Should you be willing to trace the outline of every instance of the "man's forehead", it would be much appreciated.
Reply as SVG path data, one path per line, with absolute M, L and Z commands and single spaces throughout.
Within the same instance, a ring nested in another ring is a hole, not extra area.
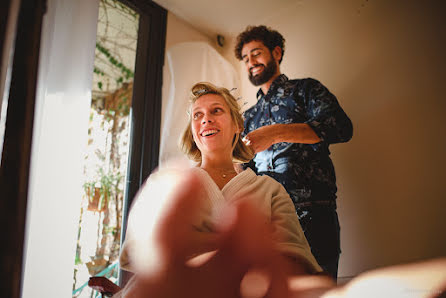
M 263 43 L 262 41 L 260 41 L 254 40 L 244 44 L 242 48 L 242 56 L 247 55 L 248 53 L 253 51 L 257 49 L 265 49 L 266 47 Z

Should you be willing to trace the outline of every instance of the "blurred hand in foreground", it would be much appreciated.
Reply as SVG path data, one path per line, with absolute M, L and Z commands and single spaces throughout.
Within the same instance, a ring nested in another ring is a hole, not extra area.
M 288 284 L 288 272 L 305 272 L 304 268 L 290 268 L 290 262 L 276 252 L 269 228 L 265 223 L 265 219 L 255 206 L 242 200 L 237 204 L 227 206 L 216 228 L 219 233 L 214 233 L 213 247 L 202 248 L 199 241 L 194 241 L 203 233 L 193 229 L 193 220 L 203 203 L 200 191 L 201 185 L 198 178 L 191 172 L 175 191 L 170 204 L 161 217 L 154 232 L 154 239 L 158 243 L 159 261 L 157 266 L 148 270 L 144 263 L 148 260 L 145 255 L 147 244 L 144 235 L 138 237 L 133 249 L 131 262 L 138 267 L 134 280 L 123 290 L 122 297 L 222 297 L 291 297 Z M 327 276 L 310 276 L 313 280 L 311 291 L 330 288 L 335 284 Z M 303 286 L 299 289 L 303 291 L 309 290 Z M 135 220 L 143 224 L 145 219 Z
M 446 258 L 415 264 L 403 265 L 369 271 L 360 275 L 342 287 L 336 287 L 330 277 L 317 275 L 294 275 L 289 272 L 305 272 L 304 268 L 289 268 L 290 263 L 275 251 L 270 231 L 264 223 L 264 218 L 254 205 L 242 201 L 238 204 L 227 207 L 217 227 L 218 233 L 213 233 L 213 247 L 202 247 L 198 240 L 203 234 L 193 228 L 193 220 L 203 204 L 199 179 L 193 173 L 185 177 L 173 193 L 172 202 L 165 210 L 154 231 L 154 238 L 159 247 L 158 265 L 149 269 L 147 265 L 147 237 L 141 237 L 133 248 L 132 261 L 137 267 L 136 275 L 115 297 L 188 298 L 206 297 L 224 298 L 233 297 L 304 298 L 323 297 L 327 298 L 374 297 L 416 297 L 423 298 L 446 297 Z M 97 287 L 102 286 L 105 291 L 119 289 L 99 279 L 95 281 Z

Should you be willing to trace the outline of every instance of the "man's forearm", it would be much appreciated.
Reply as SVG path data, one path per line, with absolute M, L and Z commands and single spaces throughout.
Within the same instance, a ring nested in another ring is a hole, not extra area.
M 273 142 L 276 143 L 284 142 L 295 143 L 313 144 L 317 143 L 321 141 L 320 139 L 314 131 L 308 124 L 304 123 L 292 123 L 290 124 L 276 124 L 272 125 L 273 133 Z
M 282 142 L 296 143 L 313 144 L 320 142 L 320 139 L 310 126 L 308 124 L 300 123 L 293 123 L 291 124 L 275 124 L 261 127 L 247 134 L 244 139 L 245 143 L 253 149 L 255 153 L 257 153 L 265 150 L 274 144 Z

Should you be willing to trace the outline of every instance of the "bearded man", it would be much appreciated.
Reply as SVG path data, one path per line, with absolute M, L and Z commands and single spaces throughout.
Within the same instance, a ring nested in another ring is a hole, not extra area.
M 334 167 L 330 156 L 329 145 L 349 141 L 353 131 L 352 123 L 339 104 L 335 96 L 317 80 L 311 78 L 290 80 L 279 70 L 284 53 L 284 38 L 280 33 L 265 26 L 249 27 L 238 36 L 235 51 L 236 57 L 244 62 L 251 84 L 261 87 L 257 93 L 257 103 L 244 113 L 245 122 L 244 141 L 252 147 L 256 154 L 249 166 L 257 173 L 271 176 L 283 185 L 293 200 L 300 222 L 311 248 L 313 254 L 323 269 L 336 279 L 340 252 L 340 229 L 336 207 L 337 189 Z

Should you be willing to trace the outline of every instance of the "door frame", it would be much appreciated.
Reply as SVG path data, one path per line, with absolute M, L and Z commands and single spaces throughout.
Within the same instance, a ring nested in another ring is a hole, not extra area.
M 3 228 L 2 237 L 3 242 L 0 249 L 0 291 L 4 297 L 19 298 L 21 294 L 24 245 L 26 218 L 31 150 L 38 67 L 41 32 L 43 19 L 46 9 L 46 0 L 21 0 L 17 21 L 15 25 L 15 39 L 12 44 L 13 54 L 10 84 L 4 87 L 9 89 L 9 95 L 7 101 L 7 110 L 0 168 L 0 187 L 1 191 L 0 208 L 0 224 Z M 2 24 L 1 40 L 6 40 L 6 34 L 10 28 L 6 28 L 12 23 Z M 4 58 L 2 49 L 2 66 L 9 63 L 9 57 Z M 10 13 L 13 2 L 9 1 L 7 5 L 7 13 Z
M 0 168 L 0 222 L 4 228 L 2 237 L 3 243 L 0 247 L 1 268 L 0 275 L 0 291 L 4 297 L 20 298 L 23 279 L 23 270 L 26 217 L 33 127 L 40 43 L 43 18 L 47 8 L 47 0 L 21 0 L 17 23 L 10 85 L 4 137 Z M 131 119 L 131 131 L 128 174 L 122 225 L 123 229 L 122 240 L 125 236 L 128 209 L 134 196 L 144 180 L 158 164 L 161 114 L 161 94 L 167 20 L 167 11 L 153 2 L 145 0 L 119 0 L 140 13 L 140 18 Z M 5 40 L 6 25 L 1 23 L 0 40 Z M 8 0 L 5 5 L 9 9 L 13 0 Z M 7 62 L 2 59 L 2 65 Z

